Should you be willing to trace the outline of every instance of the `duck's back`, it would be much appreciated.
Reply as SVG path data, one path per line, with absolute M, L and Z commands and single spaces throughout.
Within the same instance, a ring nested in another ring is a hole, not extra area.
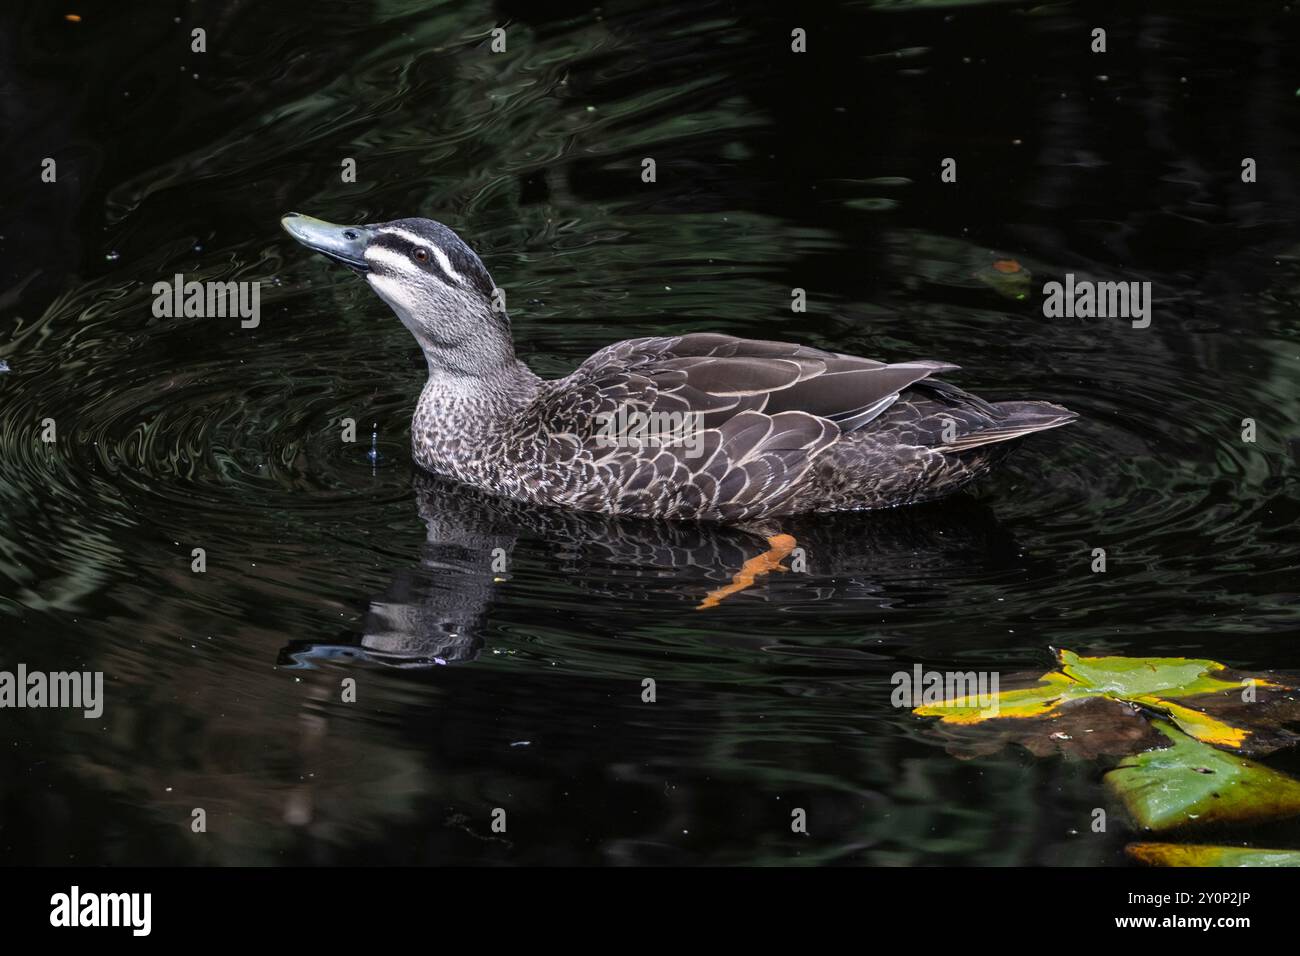
M 450 475 L 510 497 L 612 514 L 737 522 L 797 513 L 890 507 L 944 496 L 985 472 L 1006 451 L 1006 440 L 1071 421 L 1076 416 L 1059 406 L 1035 402 L 991 404 L 931 376 L 957 367 L 927 360 L 890 364 L 783 343 L 749 340 L 711 333 L 622 341 L 595 354 L 567 378 L 540 383 L 530 402 L 496 424 L 469 466 Z

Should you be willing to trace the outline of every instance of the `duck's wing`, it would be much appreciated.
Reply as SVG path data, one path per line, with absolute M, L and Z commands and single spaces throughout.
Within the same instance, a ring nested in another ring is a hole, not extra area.
M 797 411 L 835 424 L 840 432 L 850 432 L 871 422 L 896 401 L 903 389 L 937 372 L 957 369 L 954 364 L 925 360 L 892 364 L 780 342 L 742 339 L 720 334 L 698 333 L 674 337 L 636 339 L 618 343 L 595 354 L 564 382 L 565 389 L 600 399 L 600 406 L 630 403 L 641 410 L 699 412 L 706 428 L 716 427 L 747 410 L 770 416 Z
M 902 389 L 938 371 L 956 368 L 941 362 L 919 361 L 892 365 L 785 343 L 741 339 L 725 335 L 704 333 L 624 341 L 597 352 L 569 377 L 548 384 L 535 411 L 551 435 L 555 459 L 576 460 L 570 453 L 585 449 L 599 474 L 596 482 L 619 495 L 619 511 L 632 514 L 653 502 L 662 514 L 664 496 L 677 496 L 672 505 L 679 510 L 733 521 L 759 505 L 770 508 L 793 490 L 816 456 L 846 432 L 864 427 L 894 403 Z M 634 413 L 689 413 L 690 441 L 668 443 L 645 441 Z

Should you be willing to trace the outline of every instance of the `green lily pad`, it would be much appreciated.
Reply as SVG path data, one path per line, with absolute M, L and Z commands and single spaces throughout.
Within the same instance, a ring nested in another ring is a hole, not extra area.
M 1287 849 L 1268 849 L 1211 845 L 1176 844 L 1143 842 L 1130 844 L 1125 848 L 1128 855 L 1139 862 L 1154 866 L 1179 867 L 1293 867 L 1300 866 L 1300 851 Z
M 1138 825 L 1158 831 L 1190 824 L 1222 823 L 1263 820 L 1300 814 L 1300 782 L 1258 763 L 1218 749 L 1183 734 L 1164 721 L 1155 721 L 1152 726 L 1170 741 L 1171 746 L 1130 756 L 1103 777 L 1106 785 L 1121 802 Z
M 1179 697 L 1238 688 L 1237 682 L 1218 679 L 1212 675 L 1226 670 L 1224 665 L 1210 660 L 1178 658 L 1135 658 L 1115 656 L 1085 658 L 1063 648 L 1058 654 L 1062 672 L 1095 692 L 1130 700 L 1153 695 Z
M 1271 675 L 1246 675 L 1212 660 L 1179 658 L 1082 657 L 1064 648 L 1057 652 L 1060 669 L 1039 676 L 1036 683 L 1000 692 L 990 699 L 963 697 L 915 707 L 917 716 L 935 716 L 948 725 L 975 724 L 996 720 L 1056 721 L 1050 732 L 1043 726 L 1038 729 L 1062 740 L 1097 731 L 1097 708 L 1078 708 L 1079 701 L 1099 697 L 1115 706 L 1159 712 L 1188 734 L 1206 743 L 1260 754 L 1295 742 L 1298 737 L 1281 726 L 1300 719 L 1300 697 L 1292 686 Z M 1095 740 L 1091 750 L 1106 752 Z M 1012 736 L 1033 736 L 1037 731 Z

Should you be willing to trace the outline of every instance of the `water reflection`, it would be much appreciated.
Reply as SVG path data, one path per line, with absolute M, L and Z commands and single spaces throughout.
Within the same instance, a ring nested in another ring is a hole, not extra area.
M 359 636 L 339 642 L 296 641 L 281 651 L 281 662 L 308 665 L 315 658 L 347 658 L 396 667 L 420 667 L 472 661 L 484 650 L 486 621 L 499 592 L 511 586 L 510 570 L 519 550 L 545 565 L 544 577 L 567 581 L 574 594 L 568 599 L 603 609 L 654 607 L 662 614 L 690 607 L 704 615 L 697 622 L 701 629 L 724 610 L 699 606 L 710 591 L 729 582 L 744 562 L 767 547 L 759 532 L 714 523 L 646 521 L 543 508 L 491 496 L 468 487 L 417 474 L 412 484 L 419 515 L 428 531 L 418 567 L 400 571 L 383 594 L 371 600 Z M 987 507 L 963 496 L 945 503 L 869 514 L 843 514 L 782 519 L 777 526 L 798 541 L 797 572 L 785 581 L 776 574 L 761 577 L 754 586 L 726 599 L 729 604 L 778 603 L 783 613 L 797 615 L 819 602 L 851 601 L 885 609 L 904 595 L 892 596 L 890 580 L 904 567 L 920 578 L 944 578 L 973 564 L 988 565 L 1015 553 L 1014 542 Z

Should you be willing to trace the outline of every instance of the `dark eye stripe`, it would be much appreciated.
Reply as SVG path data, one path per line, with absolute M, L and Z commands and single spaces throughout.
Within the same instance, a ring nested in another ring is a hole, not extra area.
M 421 267 L 435 273 L 444 284 L 454 287 L 461 285 L 442 268 L 438 258 L 429 251 L 430 243 L 418 244 L 403 236 L 385 232 L 380 232 L 373 241 L 388 251 L 407 257 Z M 427 252 L 425 260 L 417 259 L 415 253 L 418 249 L 423 249 Z
M 430 250 L 430 258 L 420 266 L 438 270 L 439 277 L 448 285 L 474 292 L 485 297 L 491 297 L 494 285 L 484 266 L 477 256 L 449 232 L 445 237 L 430 235 L 419 229 L 413 229 L 409 222 L 390 225 L 376 237 L 383 238 L 394 253 L 409 256 L 417 246 Z

